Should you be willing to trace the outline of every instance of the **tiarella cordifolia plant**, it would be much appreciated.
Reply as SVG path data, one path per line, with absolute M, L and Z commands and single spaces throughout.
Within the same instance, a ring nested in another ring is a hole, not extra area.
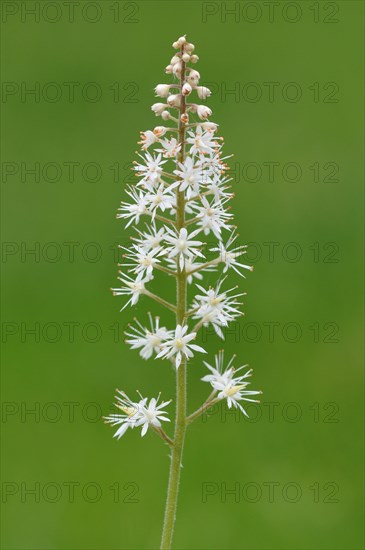
M 234 368 L 235 356 L 226 361 L 222 350 L 216 355 L 214 366 L 204 361 L 209 373 L 201 379 L 211 385 L 212 391 L 200 408 L 188 416 L 186 412 L 186 374 L 188 360 L 196 354 L 206 354 L 205 350 L 194 342 L 201 327 L 211 325 L 222 340 L 224 328 L 241 315 L 239 298 L 243 295 L 232 288 L 224 290 L 226 277 L 231 269 L 243 276 L 243 271 L 253 269 L 240 261 L 246 248 L 235 244 L 237 236 L 227 204 L 232 198 L 226 175 L 227 167 L 221 154 L 222 138 L 216 137 L 217 125 L 207 120 L 213 112 L 205 105 L 192 102 L 190 97 L 193 92 L 203 101 L 212 94 L 209 89 L 199 85 L 200 75 L 189 63 L 195 64 L 198 60 L 193 44 L 187 42 L 184 36 L 172 45 L 177 50 L 165 72 L 174 76 L 173 84 L 160 84 L 155 87 L 156 96 L 167 100 L 152 105 L 152 111 L 166 123 L 141 133 L 141 152 L 134 168 L 138 181 L 126 191 L 130 200 L 121 204 L 117 217 L 127 220 L 126 227 L 133 225 L 136 233 L 129 248 L 125 248 L 125 259 L 119 279 L 122 286 L 113 290 L 115 295 L 125 295 L 128 299 L 123 309 L 128 305 L 135 305 L 142 295 L 159 303 L 175 315 L 175 323 L 168 328 L 150 314 L 147 328 L 139 321 L 128 329 L 126 343 L 138 351 L 143 359 L 163 359 L 171 362 L 176 372 L 176 412 L 174 436 L 170 438 L 162 427 L 162 422 L 169 421 L 165 408 L 171 401 L 159 402 L 160 397 L 149 399 L 141 396 L 133 402 L 123 391 L 117 390 L 116 407 L 122 412 L 106 417 L 106 422 L 118 427 L 115 436 L 119 439 L 129 429 L 140 427 L 142 437 L 150 428 L 171 447 L 171 463 L 161 549 L 171 548 L 185 435 L 188 424 L 219 401 L 226 400 L 228 407 L 235 407 L 247 415 L 242 403 L 256 401 L 253 397 L 260 392 L 247 389 L 251 372 L 246 365 Z M 157 271 L 163 277 L 170 276 L 176 280 L 176 303 L 172 304 L 163 297 L 152 293 L 148 288 Z M 215 286 L 206 287 L 203 283 L 203 273 L 220 270 Z M 217 242 L 210 248 L 204 240 L 208 238 Z M 194 296 L 188 296 L 188 285 L 194 289 Z M 208 249 L 213 259 L 208 260 L 205 255 Z

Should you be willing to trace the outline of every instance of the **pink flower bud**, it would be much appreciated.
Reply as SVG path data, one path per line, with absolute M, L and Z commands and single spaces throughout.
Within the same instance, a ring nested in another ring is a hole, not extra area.
M 198 85 L 200 78 L 200 74 L 199 72 L 195 70 L 191 70 L 187 79 L 188 81 L 193 87 Z
M 156 95 L 163 98 L 168 96 L 169 94 L 169 92 L 170 86 L 166 84 L 160 84 L 155 87 L 155 91 Z
M 181 100 L 180 95 L 176 94 L 177 95 L 171 95 L 167 98 L 167 102 L 170 107 L 179 107 L 181 102 Z
M 214 132 L 217 130 L 218 125 L 216 123 L 210 122 L 205 122 L 201 125 L 203 129 Z
M 158 126 L 154 128 L 153 133 L 155 136 L 160 137 L 164 135 L 166 133 L 167 129 L 166 127 L 162 126 Z
M 151 106 L 151 110 L 155 113 L 156 116 L 160 116 L 166 107 L 166 105 L 162 103 L 156 103 Z
M 189 83 L 185 83 L 182 88 L 182 93 L 184 96 L 188 96 L 191 93 L 192 89 L 191 85 Z
M 204 120 L 205 119 L 206 119 L 213 114 L 210 108 L 204 105 L 198 105 L 197 108 L 197 113 L 200 119 Z
M 180 77 L 182 68 L 182 66 L 180 62 L 173 65 L 173 72 L 174 76 L 179 77 Z
M 204 100 L 205 99 L 211 95 L 211 91 L 206 87 L 202 86 L 198 86 L 196 89 L 199 98 Z
M 161 118 L 164 120 L 168 120 L 170 119 L 170 115 L 169 111 L 165 110 L 161 113 Z

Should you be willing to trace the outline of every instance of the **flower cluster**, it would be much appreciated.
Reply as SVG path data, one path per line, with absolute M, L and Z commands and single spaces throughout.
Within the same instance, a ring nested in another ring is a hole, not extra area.
M 227 175 L 227 157 L 222 157 L 223 139 L 217 135 L 218 125 L 208 119 L 213 115 L 211 109 L 204 102 L 212 92 L 200 83 L 200 73 L 193 67 L 198 61 L 194 46 L 183 35 L 173 45 L 175 53 L 164 71 L 173 78 L 172 83 L 156 85 L 155 94 L 160 100 L 151 106 L 153 112 L 163 123 L 142 132 L 139 143 L 141 150 L 132 168 L 137 182 L 126 189 L 128 199 L 122 202 L 116 215 L 134 230 L 130 247 L 123 247 L 124 254 L 119 275 L 120 287 L 112 289 L 115 295 L 125 296 L 127 300 L 123 307 L 136 305 L 142 295 L 155 301 L 176 314 L 174 325 L 162 326 L 158 317 L 154 318 L 149 313 L 149 328 L 138 320 L 126 331 L 126 343 L 133 349 L 138 350 L 142 359 L 167 359 L 178 369 L 196 354 L 203 354 L 207 351 L 193 342 L 202 326 L 212 325 L 219 338 L 224 338 L 223 329 L 241 315 L 239 298 L 244 295 L 234 288 L 222 289 L 228 272 L 233 271 L 243 277 L 246 270 L 252 271 L 253 267 L 242 263 L 241 258 L 246 252 L 246 246 L 237 244 L 238 236 L 229 205 L 234 195 L 230 189 L 230 179 Z M 107 416 L 106 421 L 119 427 L 115 435 L 119 438 L 129 428 L 143 425 L 142 436 L 150 425 L 160 428 L 160 420 L 167 420 L 160 411 L 168 402 L 157 405 L 157 400 L 143 398 L 137 403 L 131 402 L 122 391 L 116 405 L 124 414 Z M 217 356 L 215 369 L 206 363 L 212 374 L 202 379 L 210 382 L 220 399 L 226 399 L 229 407 L 236 406 L 246 414 L 239 402 L 256 393 L 245 390 L 250 372 L 236 378 L 231 362 L 223 371 L 223 353 Z M 181 307 L 168 302 L 166 298 L 152 293 L 150 285 L 158 271 L 162 277 L 173 277 L 195 288 L 194 282 L 198 280 L 195 295 L 187 297 L 188 306 L 181 316 Z M 220 271 L 217 284 L 208 287 L 202 283 L 205 272 Z
M 124 414 L 114 414 L 104 417 L 105 422 L 109 423 L 113 426 L 119 426 L 113 437 L 120 439 L 128 429 L 142 426 L 141 434 L 142 438 L 147 432 L 150 426 L 158 429 L 161 428 L 161 421 L 170 421 L 165 416 L 166 412 L 163 410 L 171 401 L 164 402 L 158 404 L 159 398 L 153 398 L 148 402 L 148 398 L 143 398 L 140 394 L 140 400 L 136 402 L 131 401 L 123 391 L 117 390 L 117 394 L 115 397 L 116 401 L 115 406 Z
M 218 391 L 217 399 L 226 399 L 229 408 L 233 406 L 240 409 L 243 414 L 248 417 L 247 413 L 239 401 L 244 401 L 257 403 L 259 401 L 246 396 L 261 394 L 261 391 L 244 390 L 249 384 L 246 379 L 252 375 L 252 369 L 248 370 L 243 375 L 235 376 L 240 371 L 248 366 L 244 365 L 236 369 L 233 366 L 235 354 L 224 368 L 224 351 L 220 351 L 215 357 L 215 367 L 212 366 L 205 362 L 204 363 L 211 373 L 203 377 L 202 380 L 211 384 L 214 391 L 213 397 Z

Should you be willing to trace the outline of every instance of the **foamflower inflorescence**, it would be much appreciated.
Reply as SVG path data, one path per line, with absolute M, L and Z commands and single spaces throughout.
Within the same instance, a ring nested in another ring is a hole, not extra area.
M 171 81 L 157 84 L 154 89 L 157 100 L 151 107 L 152 113 L 159 119 L 156 126 L 140 132 L 138 157 L 133 166 L 136 182 L 126 188 L 126 199 L 121 202 L 117 216 L 133 231 L 130 246 L 121 246 L 123 254 L 119 275 L 120 287 L 112 289 L 114 294 L 125 298 L 122 308 L 135 305 L 142 317 L 146 301 L 153 301 L 166 311 L 162 319 L 149 314 L 148 326 L 142 318 L 127 327 L 125 342 L 145 360 L 164 360 L 176 376 L 176 416 L 173 439 L 164 432 L 161 422 L 169 420 L 164 409 L 170 401 L 159 403 L 159 399 L 142 397 L 134 403 L 122 392 L 117 392 L 116 405 L 120 412 L 106 417 L 106 422 L 118 428 L 114 436 L 119 439 L 130 428 L 142 427 L 142 436 L 151 428 L 171 447 L 170 480 L 161 548 L 170 548 L 174 521 L 185 431 L 190 422 L 215 403 L 225 400 L 229 407 L 237 407 L 243 414 L 248 415 L 242 404 L 261 392 L 246 389 L 251 370 L 240 373 L 244 367 L 234 370 L 232 359 L 224 366 L 224 353 L 219 351 L 213 368 L 209 362 L 203 362 L 210 371 L 202 380 L 210 383 L 213 391 L 198 410 L 187 416 L 186 375 L 188 361 L 194 357 L 195 369 L 207 350 L 196 342 L 201 328 L 211 325 L 218 336 L 224 340 L 224 329 L 242 315 L 240 298 L 245 294 L 225 282 L 231 273 L 242 276 L 253 268 L 242 261 L 247 246 L 238 243 L 238 235 L 230 205 L 234 205 L 226 161 L 229 157 L 222 154 L 223 138 L 218 135 L 218 124 L 211 121 L 212 111 L 205 103 L 212 93 L 201 81 L 201 75 L 196 69 L 197 57 L 194 46 L 183 35 L 173 45 L 175 52 L 165 70 Z M 176 299 L 166 295 L 169 286 L 160 285 L 164 295 L 154 291 L 156 277 L 174 279 L 176 288 Z M 207 285 L 203 280 L 208 273 L 210 279 L 216 273 L 216 282 Z

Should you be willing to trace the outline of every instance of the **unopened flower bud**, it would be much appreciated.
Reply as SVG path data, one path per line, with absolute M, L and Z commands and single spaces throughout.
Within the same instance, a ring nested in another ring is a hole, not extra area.
M 187 79 L 189 83 L 193 86 L 197 86 L 197 85 L 199 82 L 200 77 L 200 73 L 199 72 L 195 70 L 191 70 Z
M 186 63 L 188 63 L 190 60 L 190 55 L 188 53 L 184 53 L 182 56 L 182 60 Z
M 166 105 L 162 103 L 156 103 L 151 106 L 151 109 L 156 115 L 157 116 L 161 115 L 164 110 L 166 107 Z
M 170 119 L 170 115 L 169 111 L 165 110 L 161 113 L 161 118 L 164 120 L 168 120 Z
M 178 40 L 177 42 L 180 48 L 183 44 L 187 43 L 186 42 L 186 40 L 185 36 L 181 36 Z
M 182 93 L 184 96 L 188 96 L 191 92 L 192 90 L 192 88 L 190 84 L 186 82 L 183 86 L 182 89 Z
M 175 56 L 172 57 L 170 62 L 171 64 L 172 65 L 173 65 L 180 62 L 180 57 L 179 57 L 175 55 Z
M 173 72 L 174 76 L 179 77 L 180 77 L 182 68 L 182 66 L 180 62 L 173 65 Z
M 205 122 L 200 125 L 204 128 L 203 129 L 214 132 L 217 130 L 218 125 L 216 123 L 210 122 Z
M 173 48 L 175 49 L 179 49 L 179 44 L 176 40 L 172 45 Z
M 205 99 L 211 95 L 211 92 L 209 88 L 202 86 L 198 86 L 196 89 L 199 98 L 204 100 Z
M 176 94 L 177 95 L 171 95 L 167 98 L 167 102 L 169 106 L 174 107 L 179 107 L 181 102 L 180 95 Z
M 154 128 L 153 133 L 155 136 L 160 137 L 164 135 L 166 133 L 167 129 L 166 127 L 162 126 L 158 126 Z
M 149 146 L 157 141 L 157 137 L 156 136 L 152 131 L 148 130 L 144 131 L 146 132 L 141 132 L 141 141 L 137 143 L 142 145 L 142 149 L 146 150 Z
M 190 43 L 186 43 L 185 46 L 184 50 L 190 54 L 194 51 L 195 47 L 194 44 Z
M 181 121 L 185 124 L 187 124 L 189 121 L 189 117 L 187 113 L 183 113 L 180 118 L 181 118 Z
M 198 62 L 199 61 L 199 57 L 198 56 L 194 54 L 194 56 L 193 54 L 190 58 L 191 63 L 195 63 L 194 64 Z
M 166 74 L 172 74 L 173 70 L 173 68 L 171 64 L 170 64 L 166 66 L 165 71 Z
M 166 84 L 160 84 L 155 87 L 155 91 L 156 95 L 163 98 L 168 96 L 169 94 L 169 92 L 170 86 Z
M 210 108 L 204 105 L 198 105 L 197 108 L 197 113 L 200 119 L 204 120 L 205 119 L 212 115 L 212 112 Z

